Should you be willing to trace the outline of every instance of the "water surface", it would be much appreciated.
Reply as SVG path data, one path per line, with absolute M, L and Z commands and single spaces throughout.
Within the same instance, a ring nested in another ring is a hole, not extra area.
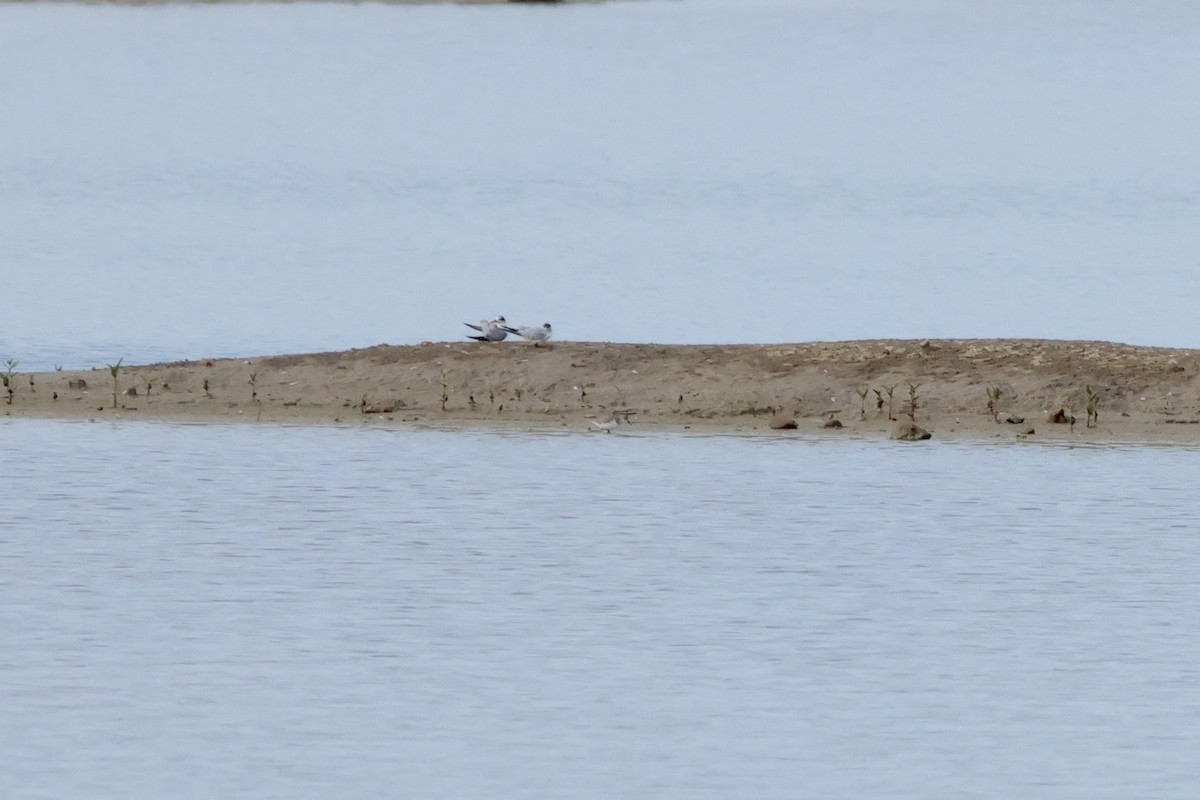
M 1197 786 L 1200 545 L 1195 535 L 1193 449 L 855 442 L 660 435 L 542 435 L 400 430 L 77 423 L 20 420 L 0 423 L 7 456 L 0 478 L 0 621 L 6 646 L 0 660 L 0 747 L 8 756 L 0 788 L 13 797 L 583 797 L 1192 797 Z
M 4 4 L 0 20 L 0 290 L 5 300 L 0 356 L 20 359 L 27 368 L 301 351 L 460 338 L 464 322 L 502 313 L 522 325 L 552 321 L 560 338 L 674 343 L 1001 336 L 1103 339 L 1155 345 L 1197 346 L 1190 299 L 1200 293 L 1197 239 L 1200 109 L 1192 97 L 1200 62 L 1200 10 L 1193 3 L 1016 2 L 997 7 L 934 0 L 920 3 L 695 0 L 546 7 L 297 4 L 136 7 Z

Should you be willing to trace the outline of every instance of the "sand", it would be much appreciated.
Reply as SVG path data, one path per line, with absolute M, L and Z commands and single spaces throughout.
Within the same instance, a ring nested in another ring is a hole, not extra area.
M 884 340 L 768 345 L 675 345 L 561 342 L 547 344 L 451 342 L 404 346 L 380 345 L 349 351 L 121 366 L 115 384 L 109 368 L 18 374 L 11 379 L 12 396 L 0 395 L 0 407 L 7 416 L 91 420 L 142 420 L 367 426 L 473 426 L 603 433 L 592 423 L 610 420 L 614 411 L 630 410 L 632 425 L 616 427 L 613 432 L 684 431 L 889 439 L 912 417 L 936 439 L 1009 439 L 1185 443 L 1200 442 L 1200 351 L 1097 342 L 1007 339 L 1003 340 Z M 1095 396 L 1095 418 L 1088 414 L 1088 386 Z M 988 408 L 997 388 L 1000 400 Z

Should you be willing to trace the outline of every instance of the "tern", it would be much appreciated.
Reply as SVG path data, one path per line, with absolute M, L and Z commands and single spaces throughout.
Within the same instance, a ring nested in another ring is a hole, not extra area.
M 468 338 L 484 342 L 496 342 L 504 340 L 510 331 L 506 326 L 505 316 L 501 315 L 491 320 L 481 320 L 479 325 L 464 323 L 467 327 L 480 332 L 480 336 L 469 335 Z
M 550 323 L 545 323 L 541 326 L 520 326 L 515 328 L 504 325 L 502 327 L 504 331 L 518 335 L 527 340 L 535 343 L 546 342 L 551 338 L 552 330 Z

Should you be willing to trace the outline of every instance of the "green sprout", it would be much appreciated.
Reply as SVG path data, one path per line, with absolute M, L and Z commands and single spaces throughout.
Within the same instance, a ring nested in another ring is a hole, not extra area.
M 15 390 L 15 377 L 18 374 L 16 368 L 20 361 L 13 359 L 8 359 L 5 363 L 5 370 L 0 372 L 0 380 L 3 384 L 7 393 L 6 404 L 12 406 Z
M 883 387 L 888 399 L 887 402 L 887 413 L 889 421 L 894 421 L 897 419 L 894 415 L 893 408 L 894 392 L 898 385 L 899 384 L 891 384 L 893 385 Z
M 1087 427 L 1096 427 L 1098 424 L 1098 409 L 1101 399 L 1099 393 L 1093 390 L 1090 385 L 1086 385 L 1087 401 L 1086 412 L 1087 410 Z
M 869 387 L 865 386 L 861 388 L 855 388 L 855 392 L 860 398 L 860 420 L 866 420 L 865 408 L 866 398 L 869 392 Z
M 1002 394 L 1002 388 L 998 386 L 986 388 L 988 400 L 987 406 L 988 410 L 992 415 L 995 422 L 999 422 L 998 416 L 999 414 L 999 401 Z
M 916 418 L 916 413 L 919 406 L 918 402 L 919 398 L 917 391 L 921 384 L 908 383 L 909 391 L 909 397 L 907 413 L 911 422 L 915 424 Z
M 113 379 L 113 409 L 117 408 L 118 404 L 119 382 L 119 375 L 124 358 L 120 358 L 116 364 L 106 364 Z

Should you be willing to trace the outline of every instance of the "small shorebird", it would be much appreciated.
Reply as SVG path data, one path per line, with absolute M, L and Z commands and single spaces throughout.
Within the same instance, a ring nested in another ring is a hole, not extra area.
M 464 323 L 467 327 L 480 332 L 481 336 L 469 335 L 468 338 L 484 342 L 496 342 L 504 340 L 510 331 L 506 326 L 505 316 L 501 315 L 491 320 L 481 320 L 479 325 Z
M 629 418 L 636 412 L 625 410 L 617 410 L 612 412 L 609 419 L 602 422 L 598 422 L 594 420 L 590 420 L 591 424 L 597 429 L 606 433 L 609 433 L 621 424 L 632 424 Z
M 515 328 L 506 326 L 503 326 L 503 330 L 520 336 L 523 338 L 536 344 L 549 341 L 552 334 L 552 328 L 548 322 L 539 327 L 529 326 L 520 326 Z

